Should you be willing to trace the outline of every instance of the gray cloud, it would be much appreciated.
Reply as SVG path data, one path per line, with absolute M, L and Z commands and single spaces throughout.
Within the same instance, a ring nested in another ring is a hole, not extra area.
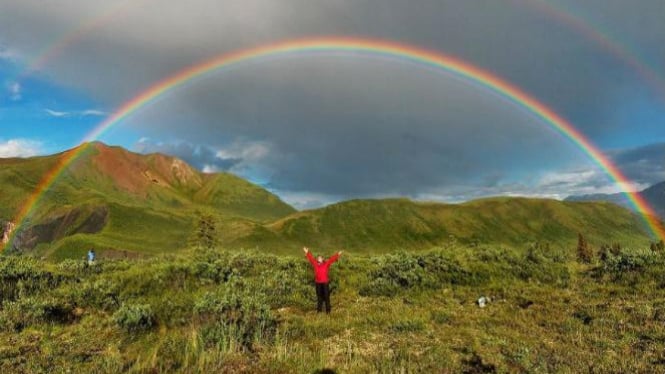
M 532 116 L 505 100 L 452 76 L 397 61 L 336 54 L 264 61 L 209 75 L 147 107 L 120 126 L 156 141 L 135 146 L 142 151 L 160 151 L 174 154 L 205 170 L 230 170 L 290 196 L 304 206 L 347 197 L 399 195 L 456 199 L 497 193 L 554 196 L 595 188 L 607 188 L 608 180 L 594 168 L 583 154 Z M 61 46 L 38 74 L 62 85 L 88 93 L 109 111 L 155 82 L 191 64 L 225 52 L 278 40 L 315 35 L 354 35 L 397 40 L 456 55 L 519 85 L 576 124 L 598 144 L 609 144 L 627 131 L 649 131 L 649 136 L 665 138 L 665 116 L 654 115 L 646 122 L 631 113 L 645 103 L 655 104 L 653 87 L 602 46 L 560 21 L 539 11 L 532 0 L 483 1 L 312 0 L 249 0 L 240 2 L 204 0 L 168 3 L 146 0 L 135 4 Z M 0 0 L 0 45 L 29 61 L 76 25 L 108 11 L 97 3 L 84 0 Z M 602 27 L 620 34 L 624 43 L 646 52 L 644 60 L 656 71 L 665 71 L 665 56 L 657 54 L 665 43 L 662 0 L 642 0 L 638 4 L 621 1 L 590 0 L 566 5 L 584 15 L 603 9 Z M 634 173 L 637 181 L 647 181 L 647 170 Z M 665 106 L 656 106 L 654 113 L 665 113 Z
M 640 184 L 650 185 L 665 181 L 665 143 L 657 143 L 644 146 L 613 151 L 611 154 L 613 161 L 626 175 L 630 179 Z

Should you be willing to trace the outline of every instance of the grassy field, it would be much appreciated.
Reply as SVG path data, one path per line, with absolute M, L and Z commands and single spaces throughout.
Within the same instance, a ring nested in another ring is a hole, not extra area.
M 402 252 L 373 256 L 348 253 L 332 268 L 332 315 L 316 315 L 311 269 L 296 247 L 293 256 L 265 255 L 254 250 L 192 249 L 169 255 L 131 259 L 105 260 L 91 267 L 74 260 L 51 263 L 24 256 L 0 256 L 0 372 L 181 372 L 338 373 L 395 372 L 598 372 L 665 372 L 665 254 L 660 249 L 618 248 L 599 254 L 588 264 L 577 263 L 574 248 L 525 243 L 524 247 L 476 246 L 472 248 L 452 242 L 425 252 Z M 491 299 L 484 309 L 474 302 L 482 295 Z

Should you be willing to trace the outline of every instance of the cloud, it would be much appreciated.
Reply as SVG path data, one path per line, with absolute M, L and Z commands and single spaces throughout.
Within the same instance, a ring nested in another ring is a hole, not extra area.
M 299 210 L 316 209 L 345 199 L 338 196 L 307 192 L 272 191 L 279 195 L 282 200 Z
M 49 109 L 45 109 L 45 112 L 51 116 L 54 117 L 66 117 L 70 116 L 70 114 L 69 112 L 57 111 Z
M 80 111 L 80 116 L 86 117 L 87 116 L 105 116 L 109 114 L 107 112 L 95 109 L 88 109 L 86 110 Z
M 105 116 L 109 113 L 100 110 L 92 109 L 73 111 L 60 111 L 49 109 L 48 108 L 43 110 L 49 115 L 53 117 L 59 118 L 78 117 L 101 116 Z
M 614 164 L 630 179 L 641 185 L 651 185 L 665 181 L 665 143 L 655 143 L 642 146 L 611 151 L 610 156 Z
M 6 48 L 0 46 L 0 60 L 5 60 L 9 61 L 14 62 L 20 59 L 20 55 L 14 50 Z
M 158 151 L 178 155 L 205 171 L 233 171 L 303 201 L 302 206 L 343 198 L 399 195 L 457 200 L 494 194 L 522 194 L 553 197 L 596 188 L 612 188 L 612 183 L 573 145 L 515 103 L 454 75 L 407 61 L 353 53 L 321 53 L 301 54 L 257 61 L 212 73 L 157 100 L 125 120 L 117 129 L 156 139 L 180 139 L 180 142 L 140 142 L 135 147 L 145 152 Z M 646 138 L 665 139 L 665 123 L 655 115 L 645 119 L 633 114 L 645 104 L 654 113 L 665 113 L 665 107 L 653 100 L 655 83 L 646 82 L 631 67 L 590 38 L 538 10 L 531 0 L 511 0 L 500 2 L 444 0 L 380 0 L 359 1 L 249 0 L 240 2 L 198 1 L 161 4 L 157 13 L 152 2 L 139 2 L 84 33 L 41 67 L 40 77 L 87 94 L 104 108 L 115 108 L 159 81 L 186 67 L 224 53 L 286 39 L 325 35 L 350 35 L 390 39 L 458 56 L 519 86 L 577 125 L 579 131 L 604 148 L 623 146 L 622 139 Z M 88 0 L 67 0 L 68 5 L 38 0 L 24 0 L 0 3 L 0 44 L 25 56 L 36 56 L 59 35 L 70 35 L 80 24 L 88 25 L 108 9 Z M 589 0 L 582 3 L 564 0 L 565 6 L 582 14 L 603 14 L 603 26 L 647 56 L 653 71 L 665 71 L 663 0 L 644 0 L 636 4 L 621 1 Z M 641 185 L 662 171 L 618 156 L 617 162 L 638 172 L 625 171 Z
M 9 98 L 13 101 L 20 101 L 22 98 L 22 85 L 17 82 L 13 82 L 8 85 Z
M 224 171 L 229 171 L 236 165 L 244 161 L 240 158 L 220 157 L 219 153 L 220 151 L 209 146 L 197 145 L 188 142 L 180 141 L 169 142 L 155 141 L 147 137 L 142 137 L 133 147 L 134 151 L 145 154 L 154 153 L 161 153 L 180 158 L 194 167 L 206 173 L 212 173 Z
M 23 157 L 29 157 L 41 154 L 43 151 L 41 142 L 31 140 L 21 139 L 11 139 L 4 141 L 0 140 L 0 158 Z

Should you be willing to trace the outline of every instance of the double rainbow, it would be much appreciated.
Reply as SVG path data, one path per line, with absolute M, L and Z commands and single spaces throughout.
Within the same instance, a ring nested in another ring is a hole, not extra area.
M 544 124 L 550 127 L 568 139 L 591 158 L 596 163 L 620 186 L 630 186 L 630 181 L 606 156 L 569 122 L 542 103 L 516 86 L 488 72 L 460 59 L 437 52 L 417 47 L 384 40 L 353 38 L 329 37 L 294 40 L 270 44 L 220 55 L 204 62 L 189 67 L 155 84 L 125 103 L 113 114 L 101 123 L 85 138 L 84 142 L 96 140 L 111 128 L 159 98 L 196 78 L 217 70 L 263 59 L 291 55 L 327 52 L 345 52 L 397 59 L 430 68 L 439 69 L 480 85 L 529 111 Z M 32 212 L 45 192 L 49 189 L 59 176 L 87 147 L 83 146 L 72 152 L 65 154 L 55 168 L 46 174 L 33 193 L 22 206 L 15 219 L 18 231 L 24 221 Z M 648 227 L 657 238 L 665 238 L 665 232 L 649 204 L 638 193 L 624 192 L 630 202 L 643 217 Z

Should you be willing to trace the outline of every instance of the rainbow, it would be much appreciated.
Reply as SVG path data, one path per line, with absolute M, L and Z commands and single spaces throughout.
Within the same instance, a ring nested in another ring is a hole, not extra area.
M 93 17 L 91 17 L 88 21 L 78 25 L 64 34 L 41 50 L 33 59 L 25 63 L 25 67 L 19 74 L 17 80 L 21 80 L 30 75 L 43 69 L 50 61 L 63 53 L 67 48 L 83 39 L 96 30 L 110 23 L 131 8 L 149 0 L 125 0 L 115 5 L 109 6 Z
M 285 41 L 223 54 L 201 63 L 190 66 L 163 80 L 158 82 L 122 105 L 119 109 L 98 125 L 82 142 L 88 142 L 96 140 L 111 128 L 164 95 L 207 73 L 249 62 L 267 58 L 311 53 L 332 52 L 364 53 L 374 56 L 397 59 L 427 67 L 449 72 L 470 82 L 478 84 L 526 109 L 542 122 L 562 135 L 583 151 L 596 163 L 620 186 L 630 186 L 630 181 L 604 154 L 570 123 L 551 109 L 516 86 L 488 72 L 460 59 L 437 52 L 417 47 L 384 40 L 336 37 L 327 37 Z M 38 204 L 40 199 L 62 172 L 87 148 L 85 145 L 73 151 L 63 154 L 57 166 L 47 173 L 33 193 L 22 206 L 16 217 L 17 227 L 16 232 Z M 658 238 L 665 238 L 665 232 L 649 204 L 638 194 L 631 192 L 624 192 L 631 203 L 643 217 L 650 230 Z

